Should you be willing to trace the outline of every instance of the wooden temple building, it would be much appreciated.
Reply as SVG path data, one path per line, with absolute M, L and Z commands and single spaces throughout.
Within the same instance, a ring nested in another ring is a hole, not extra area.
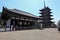
M 3 7 L 2 13 L 1 17 L 4 22 L 5 26 L 10 28 L 10 30 L 15 30 L 26 29 L 30 29 L 39 28 L 38 25 L 39 27 L 40 18 L 41 17 L 39 17 L 27 12 L 16 9 L 9 9 L 5 7 Z

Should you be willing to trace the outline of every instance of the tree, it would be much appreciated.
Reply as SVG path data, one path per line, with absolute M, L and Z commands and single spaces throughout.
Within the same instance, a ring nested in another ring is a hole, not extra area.
M 58 31 L 60 31 L 60 20 L 59 20 L 57 25 L 58 27 Z
M 60 21 L 59 19 L 57 26 L 60 27 Z
M 53 28 L 57 28 L 56 24 L 54 23 L 52 23 L 51 26 Z

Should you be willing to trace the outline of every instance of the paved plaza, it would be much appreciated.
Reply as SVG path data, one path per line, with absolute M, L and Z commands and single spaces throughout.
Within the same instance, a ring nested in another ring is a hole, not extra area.
M 0 40 L 60 40 L 60 32 L 57 32 L 59 31 L 55 28 L 47 28 L 43 30 L 33 29 L 35 30 L 25 30 L 17 31 L 5 32 L 0 32 Z

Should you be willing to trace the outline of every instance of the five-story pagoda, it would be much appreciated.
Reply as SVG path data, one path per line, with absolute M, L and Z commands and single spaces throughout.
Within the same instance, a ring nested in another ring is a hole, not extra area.
M 51 27 L 51 25 L 52 21 L 50 20 L 54 19 L 50 17 L 54 15 L 51 15 L 51 13 L 52 13 L 50 8 L 45 6 L 45 1 L 44 3 L 44 8 L 38 11 L 42 12 L 40 14 L 42 15 L 39 17 L 42 17 L 41 21 L 42 20 L 41 24 L 42 22 L 42 26 L 43 28 L 47 28 Z

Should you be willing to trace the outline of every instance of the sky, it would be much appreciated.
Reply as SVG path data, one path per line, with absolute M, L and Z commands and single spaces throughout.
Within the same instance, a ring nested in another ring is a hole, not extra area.
M 25 11 L 35 15 L 37 16 L 41 15 L 38 13 L 41 11 L 38 11 L 44 8 L 44 0 L 0 0 L 0 12 L 2 12 L 2 8 L 3 6 L 8 8 L 11 9 L 17 9 Z M 52 8 L 51 12 L 53 12 L 50 14 L 54 16 L 50 17 L 55 19 L 51 20 L 56 23 L 57 25 L 57 23 L 60 19 L 60 0 L 45 0 L 46 8 L 48 6 L 51 10 Z

